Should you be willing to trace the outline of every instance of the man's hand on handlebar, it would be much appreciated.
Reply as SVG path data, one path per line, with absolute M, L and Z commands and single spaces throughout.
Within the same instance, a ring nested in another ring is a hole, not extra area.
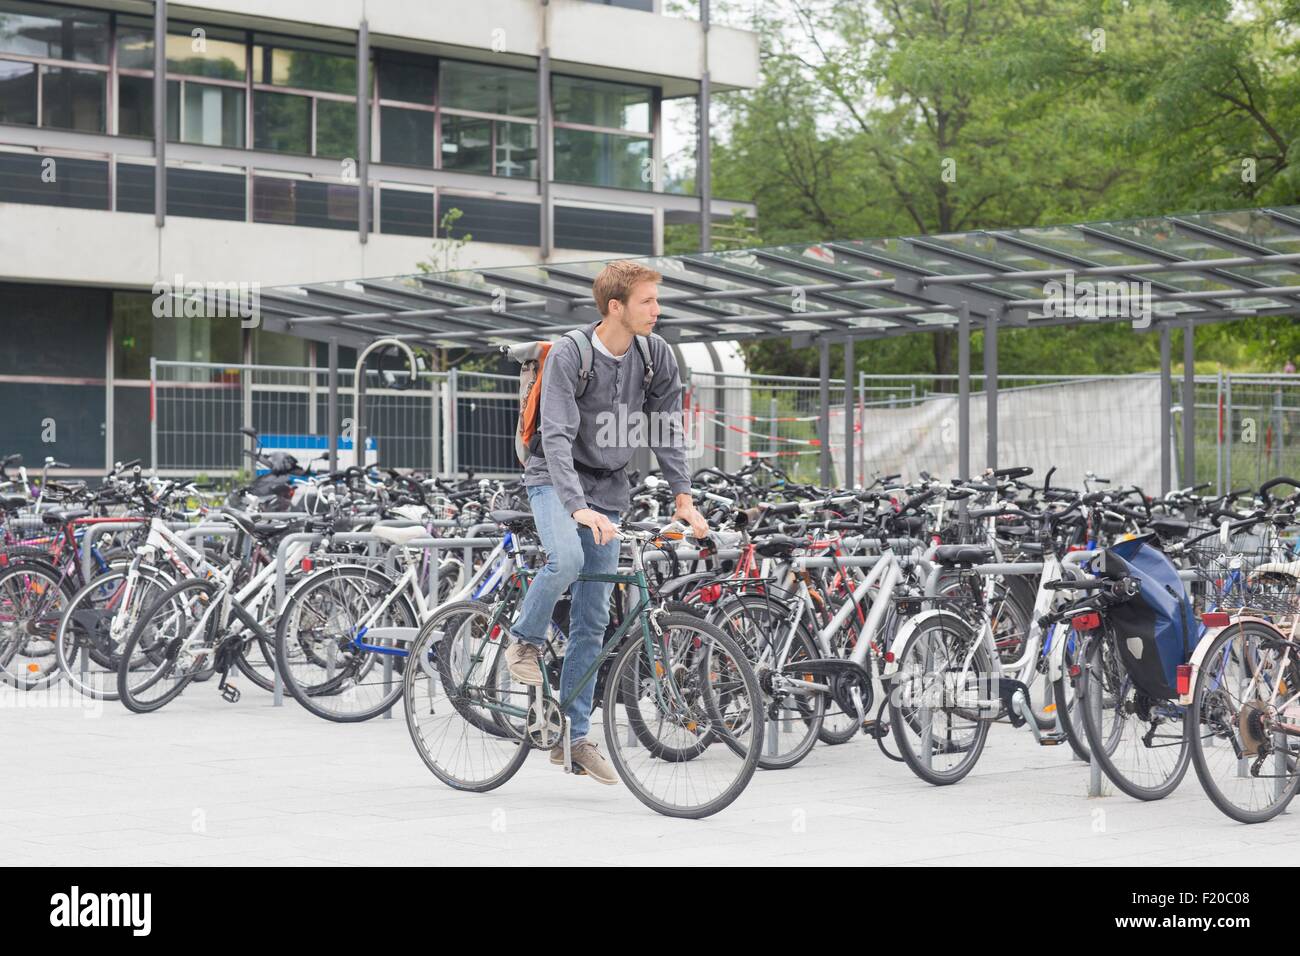
M 710 529 L 707 521 L 696 507 L 689 493 L 676 496 L 676 508 L 672 518 L 689 525 L 694 536 L 698 539 L 704 539 L 709 533 Z
M 585 526 L 591 529 L 594 540 L 597 545 L 604 545 L 614 540 L 618 536 L 617 528 L 606 516 L 591 508 L 583 508 L 574 512 L 572 516 L 579 525 Z

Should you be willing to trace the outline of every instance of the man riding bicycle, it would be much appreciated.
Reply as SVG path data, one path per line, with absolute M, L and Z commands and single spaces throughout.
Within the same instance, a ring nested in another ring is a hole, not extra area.
M 608 620 L 612 583 L 577 580 L 580 574 L 610 574 L 618 570 L 619 546 L 615 521 L 630 504 L 630 486 L 626 471 L 636 447 L 644 444 L 653 449 L 676 500 L 673 518 L 689 525 L 696 537 L 705 537 L 709 526 L 692 501 L 686 459 L 679 371 L 673 352 L 662 338 L 652 334 L 660 312 L 657 296 L 660 273 L 627 260 L 608 263 L 593 282 L 593 295 L 602 320 L 582 330 L 592 345 L 590 375 L 580 390 L 584 359 L 579 344 L 567 335 L 554 345 L 547 356 L 541 388 L 540 427 L 525 468 L 524 481 L 547 562 L 530 584 L 512 628 L 506 658 L 511 677 L 529 686 L 541 686 L 541 652 L 555 605 L 567 588 L 571 593 L 570 627 L 561 675 L 560 699 L 567 699 L 600 653 Z M 568 711 L 572 764 L 599 782 L 612 785 L 619 780 L 612 767 L 588 737 L 595 682 L 594 676 L 574 697 Z M 563 765 L 563 747 L 557 745 L 550 754 L 552 764 Z M 651 375 L 640 345 L 633 347 L 638 336 L 645 336 Z

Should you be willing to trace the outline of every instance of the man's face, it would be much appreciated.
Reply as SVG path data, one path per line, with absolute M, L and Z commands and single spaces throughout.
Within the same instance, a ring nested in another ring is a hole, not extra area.
M 652 332 L 657 322 L 660 310 L 657 298 L 657 283 L 647 280 L 633 286 L 628 295 L 628 301 L 626 306 L 617 300 L 612 300 L 609 307 L 611 315 L 623 324 L 624 328 L 635 335 L 647 336 Z

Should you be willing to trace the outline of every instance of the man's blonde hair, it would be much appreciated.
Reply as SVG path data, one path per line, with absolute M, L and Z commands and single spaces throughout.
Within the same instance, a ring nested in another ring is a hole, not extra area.
M 658 272 L 629 260 L 619 260 L 608 263 L 593 281 L 593 294 L 598 310 L 602 316 L 607 315 L 610 301 L 616 299 L 626 306 L 630 292 L 635 285 L 645 281 L 662 282 L 662 275 Z

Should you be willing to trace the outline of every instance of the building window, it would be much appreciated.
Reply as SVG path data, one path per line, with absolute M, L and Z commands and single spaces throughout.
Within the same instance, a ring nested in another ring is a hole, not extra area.
M 380 138 L 381 160 L 386 163 L 430 167 L 434 165 L 433 157 L 435 113 L 385 106 L 380 107 Z
M 386 188 L 380 190 L 380 204 L 379 213 L 380 231 L 384 233 L 417 236 L 432 238 L 434 234 L 434 194 L 430 192 Z
M 166 42 L 167 73 L 243 82 L 246 76 L 246 37 L 242 31 L 227 31 L 191 24 L 169 21 Z M 152 68 L 152 30 L 147 47 Z
M 181 85 L 180 109 L 181 113 L 182 142 L 242 148 L 245 142 L 244 115 L 245 92 L 241 89 L 184 81 Z
M 536 73 L 531 71 L 382 51 L 377 60 L 381 160 L 386 163 L 421 166 L 515 178 L 536 178 L 538 173 Z
M 266 176 L 253 176 L 254 222 L 260 222 L 340 229 L 358 229 L 358 186 L 320 181 Z M 370 209 L 374 208 L 372 191 Z M 373 231 L 373 222 L 367 225 Z
M 172 141 L 238 148 L 244 148 L 247 100 L 246 37 L 242 31 L 214 28 L 173 21 L 168 24 L 166 55 L 168 78 L 168 106 L 167 138 Z M 152 136 L 153 31 L 149 19 L 119 15 L 116 34 L 118 57 L 118 132 L 124 135 Z
M 430 58 L 407 55 L 390 51 L 382 51 L 377 59 L 377 68 L 380 98 L 385 100 L 432 107 L 435 103 L 435 86 L 437 75 L 436 61 Z
M 167 38 L 168 100 L 168 138 L 182 142 L 238 148 L 246 148 L 247 112 L 251 107 L 253 149 L 341 158 L 356 155 L 355 57 L 346 46 L 219 28 L 205 28 L 172 21 Z M 118 132 L 123 135 L 152 135 L 152 26 L 147 19 L 123 15 L 118 18 L 117 41 L 119 71 Z
M 109 15 L 105 12 L 69 8 L 43 3 L 19 2 L 15 0 L 0 0 L 0 53 L 10 53 L 37 59 L 108 65 Z
M 109 13 L 83 10 L 49 4 L 0 0 L 0 122 L 92 132 L 106 132 L 105 104 L 108 75 Z
M 311 101 L 310 97 L 281 93 L 273 93 L 259 90 L 254 93 L 254 148 L 258 149 L 307 154 L 311 152 Z
M 444 109 L 505 116 L 536 118 L 538 101 L 536 72 L 531 71 L 443 59 L 440 64 L 440 104 Z
M 356 131 L 357 123 L 357 109 L 355 101 L 338 101 L 318 98 L 316 102 L 315 131 L 315 154 L 322 157 L 339 158 L 355 158 L 358 152 Z
M 262 34 L 255 34 L 253 50 L 253 80 L 256 85 L 341 94 L 356 97 L 356 68 L 355 55 L 344 46 L 301 40 L 288 41 Z
M 42 67 L 42 126 L 101 133 L 105 131 L 105 92 L 107 73 L 59 67 Z
M 239 363 L 242 359 L 242 329 L 239 317 L 221 318 L 177 317 L 156 319 L 153 313 L 154 297 L 151 293 L 113 292 L 114 369 L 117 378 L 149 380 L 150 374 L 150 356 L 165 360 L 207 363 Z M 208 380 L 206 372 L 192 378 L 182 375 L 172 377 L 181 380 Z
M 653 187 L 651 168 L 653 138 L 651 118 L 654 94 L 652 88 L 577 77 L 555 76 L 552 82 L 555 122 L 554 140 L 556 180 L 633 189 L 649 189 Z
M 307 367 L 311 365 L 310 355 L 312 343 L 304 338 L 288 334 L 271 332 L 259 327 L 252 330 L 252 360 L 254 364 L 295 367 Z
M 647 134 L 651 131 L 650 116 L 653 92 L 651 88 L 591 79 L 558 75 L 553 78 L 552 87 L 556 122 Z
M 630 189 L 651 189 L 651 140 L 643 138 L 633 138 L 607 133 L 561 127 L 557 124 L 554 134 L 554 145 L 557 180 Z
M 470 234 L 475 241 L 533 246 L 540 244 L 540 207 L 536 204 L 443 193 L 439 197 L 438 211 L 440 218 L 446 218 L 449 211 L 458 210 L 461 214 L 451 230 L 454 238 Z M 440 237 L 447 237 L 447 230 L 440 225 L 438 231 Z
M 0 60 L 0 123 L 30 125 L 36 125 L 37 85 L 37 65 L 30 63 Z

